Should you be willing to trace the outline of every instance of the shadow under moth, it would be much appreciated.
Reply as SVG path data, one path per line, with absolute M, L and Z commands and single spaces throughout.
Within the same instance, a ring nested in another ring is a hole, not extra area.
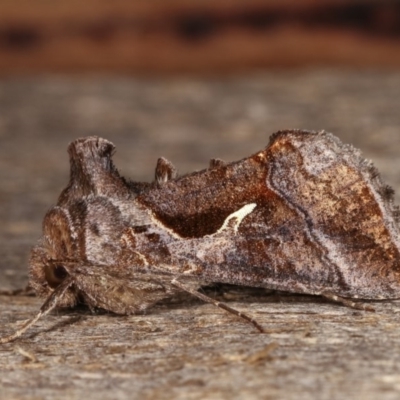
M 123 315 L 139 313 L 182 290 L 244 318 L 262 332 L 257 321 L 199 292 L 200 287 L 215 283 L 222 283 L 323 296 L 351 307 L 372 310 L 355 299 L 375 300 L 400 298 L 399 211 L 393 204 L 393 190 L 382 183 L 378 173 L 371 163 L 361 158 L 360 152 L 329 133 L 289 130 L 275 133 L 265 149 L 233 164 L 212 159 L 208 169 L 178 177 L 174 166 L 164 158 L 158 159 L 154 183 L 138 183 L 127 180 L 120 176 L 111 159 L 114 149 L 113 143 L 98 137 L 88 137 L 75 140 L 68 147 L 71 167 L 70 181 L 59 197 L 57 205 L 46 214 L 43 223 L 43 236 L 31 252 L 29 285 L 45 301 L 39 312 L 12 335 L 0 339 L 1 344 L 16 339 L 39 319 L 56 307 L 72 307 L 79 303 Z

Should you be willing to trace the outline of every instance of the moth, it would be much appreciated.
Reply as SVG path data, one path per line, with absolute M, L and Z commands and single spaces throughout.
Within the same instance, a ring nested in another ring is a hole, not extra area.
M 400 297 L 399 210 L 393 204 L 393 190 L 382 183 L 377 171 L 370 162 L 363 159 L 359 151 L 329 133 L 294 130 L 276 132 L 265 149 L 233 164 L 211 159 L 208 169 L 178 177 L 174 166 L 166 159 L 160 158 L 157 163 L 154 183 L 140 183 L 129 181 L 120 176 L 112 161 L 113 143 L 98 137 L 87 137 L 73 141 L 68 148 L 71 168 L 70 181 L 59 197 L 57 204 L 46 215 L 43 222 L 43 236 L 32 250 L 30 259 L 29 284 L 45 301 L 38 314 L 13 334 L 1 339 L 1 344 L 16 339 L 41 317 L 57 307 L 73 307 L 79 303 L 125 315 L 143 312 L 162 300 L 184 291 L 242 317 L 262 332 L 262 328 L 254 319 L 210 298 L 198 291 L 201 287 L 214 283 L 222 283 L 322 296 L 355 308 L 372 309 L 356 300 L 396 299 Z

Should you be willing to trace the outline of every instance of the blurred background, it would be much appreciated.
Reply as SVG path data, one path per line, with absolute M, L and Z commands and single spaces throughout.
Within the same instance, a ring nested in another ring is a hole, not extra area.
M 69 167 L 66 150 L 69 142 L 78 137 L 89 135 L 104 136 L 117 145 L 115 161 L 122 174 L 136 180 L 152 180 L 157 157 L 164 156 L 171 160 L 182 173 L 206 167 L 210 158 L 220 158 L 231 161 L 245 157 L 265 147 L 272 132 L 285 128 L 324 129 L 361 148 L 365 156 L 373 159 L 387 181 L 398 190 L 400 186 L 398 154 L 400 147 L 400 2 L 387 0 L 223 0 L 83 1 L 53 2 L 45 0 L 27 1 L 0 0 L 0 288 L 15 288 L 26 282 L 27 253 L 39 235 L 44 212 L 53 205 L 68 180 Z

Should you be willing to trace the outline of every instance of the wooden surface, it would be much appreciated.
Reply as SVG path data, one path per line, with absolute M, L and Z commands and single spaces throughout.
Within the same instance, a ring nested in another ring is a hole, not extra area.
M 0 74 L 65 71 L 72 72 L 111 71 L 148 74 L 154 72 L 161 74 L 180 73 L 220 73 L 268 67 L 290 67 L 302 65 L 337 65 L 398 67 L 400 63 L 400 4 L 392 0 L 267 0 L 171 0 L 136 1 L 116 0 L 112 2 L 101 0 L 55 2 L 36 0 L 34 4 L 28 0 L 1 0 L 0 5 Z
M 123 175 L 140 180 L 151 180 L 157 157 L 166 156 L 184 173 L 206 167 L 209 158 L 238 159 L 261 149 L 267 144 L 269 134 L 281 128 L 325 129 L 362 149 L 366 157 L 373 159 L 387 181 L 399 192 L 400 186 L 399 162 L 400 138 L 400 73 L 307 71 L 215 80 L 137 80 L 126 78 L 77 78 L 56 77 L 0 81 L 0 289 L 15 289 L 26 284 L 28 251 L 40 235 L 41 219 L 68 181 L 67 144 L 76 137 L 95 134 L 106 137 L 117 145 L 115 160 Z M 106 314 L 93 315 L 84 309 L 56 312 L 42 320 L 20 340 L 0 347 L 0 399 L 132 399 L 330 399 L 398 399 L 400 390 L 400 301 L 378 303 L 376 313 L 359 312 L 316 298 L 218 287 L 207 293 L 253 316 L 265 327 L 267 334 L 258 334 L 252 327 L 219 309 L 188 298 L 168 304 L 161 304 L 146 315 L 123 317 Z M 42 301 L 36 298 L 0 296 L 0 334 L 10 333 L 38 310 Z

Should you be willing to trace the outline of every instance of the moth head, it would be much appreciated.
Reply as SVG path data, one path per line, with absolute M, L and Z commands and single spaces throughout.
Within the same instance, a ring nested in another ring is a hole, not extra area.
M 43 236 L 37 245 L 32 249 L 30 259 L 30 285 L 40 297 L 47 297 L 68 278 L 72 274 L 74 266 L 74 260 L 76 253 L 76 237 L 73 223 L 67 210 L 60 207 L 55 207 L 46 214 L 43 223 Z M 75 305 L 77 301 L 77 295 L 71 287 L 63 296 L 60 300 L 58 305 L 62 307 L 69 307 Z
M 115 146 L 110 142 L 104 139 L 92 136 L 75 140 L 69 145 L 68 150 L 70 158 L 70 181 L 59 197 L 57 206 L 51 209 L 46 215 L 43 222 L 43 236 L 37 245 L 32 249 L 30 261 L 30 284 L 39 296 L 47 296 L 56 290 L 72 273 L 77 264 L 75 260 L 82 260 L 78 247 L 81 222 L 85 219 L 86 206 L 84 201 L 91 196 L 112 196 L 116 193 L 126 196 L 128 191 L 126 183 L 119 175 L 111 159 Z M 65 293 L 59 304 L 61 306 L 72 306 L 76 304 L 78 295 L 74 292 L 73 284 Z

